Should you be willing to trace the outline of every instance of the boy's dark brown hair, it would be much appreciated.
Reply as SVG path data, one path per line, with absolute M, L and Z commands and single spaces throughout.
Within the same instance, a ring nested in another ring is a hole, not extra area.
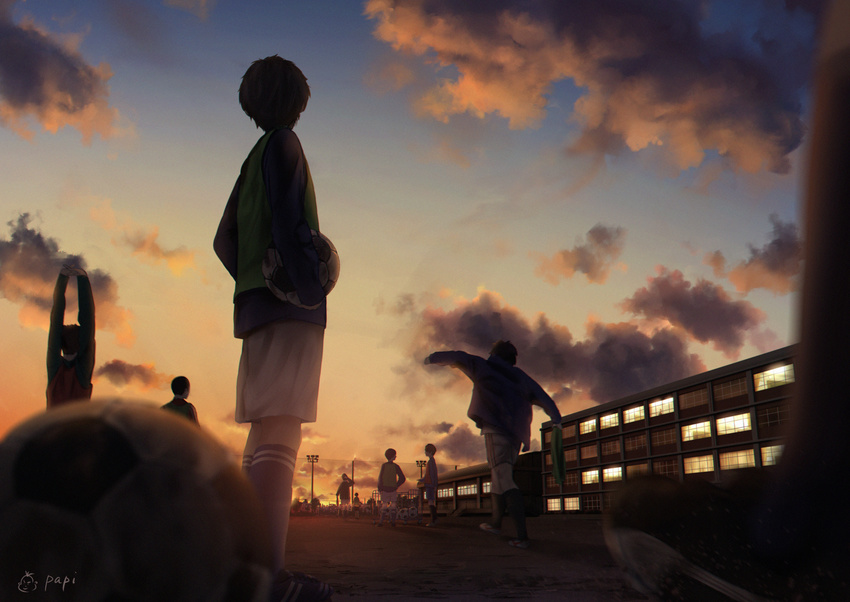
M 266 131 L 282 127 L 293 128 L 306 106 L 311 92 L 305 76 L 295 64 L 277 55 L 273 55 L 253 62 L 243 76 L 239 89 L 239 102 L 244 111 L 255 123 L 260 128 Z

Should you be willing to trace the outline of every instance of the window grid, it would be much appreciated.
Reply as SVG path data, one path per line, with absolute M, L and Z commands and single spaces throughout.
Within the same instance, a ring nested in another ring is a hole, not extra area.
M 449 498 L 453 497 L 453 488 L 451 487 L 448 487 L 444 488 L 439 488 L 438 491 L 438 498 Z
M 565 462 L 575 462 L 577 458 L 577 453 L 576 448 L 572 448 L 564 450 L 564 458 Z
M 597 458 L 597 448 L 595 444 L 592 445 L 581 447 L 581 458 L 584 459 Z
M 600 429 L 612 428 L 619 425 L 619 415 L 616 413 L 605 415 L 600 418 Z
M 478 488 L 477 484 L 469 484 L 467 485 L 459 485 L 457 488 L 457 496 L 476 495 L 478 492 Z
M 636 435 L 628 436 L 624 438 L 624 445 L 625 451 L 635 451 L 647 448 L 646 447 L 646 437 L 644 433 Z
M 552 431 L 551 430 L 547 430 L 544 434 L 544 444 L 548 446 L 551 442 L 552 435 Z
M 558 485 L 554 475 L 548 474 L 550 475 L 546 475 L 546 487 L 549 488 L 556 488 Z
M 491 493 L 491 491 L 492 483 L 489 481 L 485 481 L 487 482 L 482 483 L 482 494 L 487 494 Z
M 755 391 L 760 391 L 788 384 L 795 382 L 795 376 L 793 363 L 785 366 L 776 367 L 754 375 L 754 383 Z
M 713 385 L 713 392 L 715 400 L 722 400 L 740 396 L 747 394 L 746 377 L 741 377 L 737 379 Z
M 609 455 L 620 454 L 620 441 L 616 439 L 602 442 L 601 447 L 603 456 Z
M 644 410 L 644 406 L 640 405 L 635 407 L 624 410 L 623 415 L 623 419 L 626 424 L 638 421 L 644 420 L 645 416 Z
M 547 510 L 550 512 L 561 512 L 561 498 L 549 498 L 547 501 Z
M 667 476 L 678 480 L 678 462 L 674 459 L 664 459 L 662 460 L 657 460 L 653 462 L 653 467 L 652 472 L 655 474 Z
M 575 472 L 568 472 L 565 476 L 564 483 L 562 483 L 566 486 L 574 486 L 578 484 L 578 474 Z
M 679 395 L 679 407 L 681 410 L 693 408 L 708 404 L 708 390 L 704 388 Z
M 719 453 L 720 470 L 729 470 L 752 467 L 755 466 L 754 449 L 741 450 Z
M 616 466 L 618 467 L 609 467 L 603 469 L 603 478 L 605 482 L 611 482 L 618 481 L 622 480 L 622 467 Z
M 654 417 L 674 412 L 674 408 L 673 397 L 669 397 L 667 398 L 654 401 L 649 404 L 650 413 L 650 417 Z
M 580 434 L 587 434 L 596 431 L 597 425 L 596 418 L 590 420 L 580 423 Z
M 788 421 L 790 414 L 790 409 L 787 404 L 782 404 L 780 405 L 758 409 L 758 423 L 760 427 L 766 427 L 777 426 Z
M 563 499 L 564 505 L 564 511 L 576 511 L 580 510 L 580 506 L 579 497 L 568 497 Z
M 711 437 L 711 425 L 710 420 L 698 423 L 687 425 L 681 427 L 682 441 L 689 441 Z
M 546 452 L 544 455 L 545 466 L 548 470 L 552 465 L 552 455 L 550 452 Z
M 676 438 L 675 429 L 671 428 L 660 431 L 653 431 L 651 435 L 652 446 L 660 446 L 674 444 L 676 443 Z
M 740 414 L 728 417 L 718 418 L 716 421 L 717 434 L 722 435 L 740 432 L 751 431 L 751 425 L 750 412 Z
M 684 470 L 685 474 L 692 474 L 706 472 L 712 472 L 714 469 L 713 455 L 703 455 L 705 456 L 688 457 L 684 458 Z
M 589 484 L 599 483 L 599 470 L 592 470 L 590 471 L 586 471 L 582 472 L 582 483 L 586 485 Z
M 562 438 L 575 438 L 575 424 L 570 424 L 562 426 Z
M 584 497 L 584 511 L 602 511 L 601 500 L 599 495 L 589 495 Z
M 778 445 L 767 446 L 761 448 L 761 458 L 762 466 L 771 466 L 776 464 L 781 456 L 785 445 L 780 444 Z

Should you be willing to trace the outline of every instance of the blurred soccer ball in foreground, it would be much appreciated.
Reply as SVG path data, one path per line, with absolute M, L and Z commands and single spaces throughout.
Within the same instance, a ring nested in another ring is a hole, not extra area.
M 250 484 L 220 444 L 184 418 L 149 405 L 113 400 L 74 403 L 45 412 L 17 426 L 0 444 L 0 600 L 29 599 L 102 601 L 109 600 L 267 600 L 270 580 L 270 550 L 261 508 Z

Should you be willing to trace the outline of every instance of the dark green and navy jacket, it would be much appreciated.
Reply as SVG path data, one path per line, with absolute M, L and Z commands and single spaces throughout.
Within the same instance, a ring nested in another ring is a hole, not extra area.
M 242 339 L 255 329 L 273 321 L 291 318 L 326 326 L 326 301 L 318 274 L 319 261 L 312 243 L 311 228 L 318 230 L 318 218 L 314 191 L 307 163 L 297 136 L 288 128 L 268 131 L 259 139 L 243 164 L 240 176 L 229 199 L 215 238 L 214 247 L 218 256 L 235 280 L 234 335 Z M 263 256 L 270 243 L 275 245 L 302 300 L 307 304 L 322 303 L 314 310 L 303 309 L 279 300 L 267 288 L 261 269 Z

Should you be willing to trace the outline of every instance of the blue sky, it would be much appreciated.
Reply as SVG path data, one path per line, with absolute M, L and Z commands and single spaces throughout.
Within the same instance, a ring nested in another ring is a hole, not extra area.
M 0 321 L 5 334 L 0 372 L 11 393 L 0 402 L 0 423 L 7 426 L 43 408 L 45 331 L 53 283 L 64 258 L 78 256 L 99 279 L 96 395 L 132 397 L 165 403 L 171 377 L 186 374 L 204 426 L 238 450 L 245 432 L 231 422 L 239 342 L 232 338 L 231 281 L 212 253 L 212 237 L 242 161 L 259 134 L 237 104 L 238 82 L 251 61 L 276 53 L 297 63 L 308 79 L 313 95 L 297 127 L 316 183 L 322 229 L 339 248 L 343 272 L 330 300 L 318 423 L 306 427 L 302 451 L 348 463 L 354 457 L 379 460 L 390 445 L 411 465 L 429 440 L 441 448 L 437 460 L 460 465 L 480 460 L 482 444 L 465 417 L 470 385 L 450 372 L 420 367 L 424 353 L 451 347 L 484 354 L 496 338 L 511 338 L 520 348 L 519 365 L 542 383 L 566 413 L 795 342 L 796 293 L 802 271 L 798 210 L 805 156 L 809 77 L 818 2 L 574 2 L 324 1 L 278 3 L 110 1 L 80 3 L 0 0 L 0 143 L 4 164 L 0 187 Z

